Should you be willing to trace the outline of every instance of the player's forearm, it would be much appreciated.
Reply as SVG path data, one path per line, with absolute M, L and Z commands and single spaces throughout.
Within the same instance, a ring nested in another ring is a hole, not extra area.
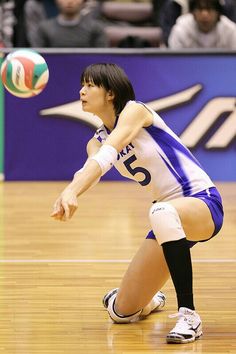
M 102 174 L 102 173 L 101 169 L 96 161 L 92 160 L 90 160 L 86 165 L 81 172 L 82 173 L 76 173 L 72 181 L 68 186 L 67 188 L 71 190 L 77 197 L 84 193 L 85 192 L 99 180 Z

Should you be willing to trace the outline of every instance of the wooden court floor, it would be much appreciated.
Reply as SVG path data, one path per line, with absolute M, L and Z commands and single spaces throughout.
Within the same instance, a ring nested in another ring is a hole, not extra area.
M 0 188 L 0 354 L 127 354 L 198 353 L 219 354 L 236 353 L 236 183 L 217 183 L 223 197 L 225 209 L 225 224 L 219 235 L 209 242 L 197 245 L 192 249 L 194 277 L 195 303 L 203 321 L 204 337 L 194 343 L 183 345 L 166 345 L 165 337 L 176 321 L 167 316 L 176 312 L 176 304 L 172 285 L 170 280 L 163 289 L 167 297 L 167 304 L 165 309 L 159 313 L 151 315 L 145 320 L 128 325 L 118 325 L 112 324 L 102 306 L 101 300 L 104 294 L 113 287 L 117 287 L 130 259 L 138 248 L 149 228 L 148 219 L 149 198 L 139 193 L 139 185 L 127 182 L 102 182 L 80 199 L 79 207 L 75 216 L 70 222 L 64 223 L 55 221 L 49 217 L 55 199 L 66 184 L 62 182 L 1 182 Z

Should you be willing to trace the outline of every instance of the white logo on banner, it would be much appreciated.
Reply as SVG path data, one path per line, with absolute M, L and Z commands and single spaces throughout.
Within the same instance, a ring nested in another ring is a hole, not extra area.
M 208 102 L 191 122 L 181 135 L 180 137 L 184 144 L 190 148 L 194 148 L 210 129 L 219 119 L 224 114 L 228 114 L 227 118 L 210 138 L 205 145 L 206 149 L 217 148 L 226 148 L 236 136 L 236 97 L 217 97 Z M 69 103 L 40 111 L 40 114 L 44 116 L 56 115 L 76 119 L 81 122 L 91 126 L 97 129 L 102 123 L 99 117 L 83 111 L 81 101 L 80 100 Z M 158 112 L 171 109 L 190 102 L 203 88 L 201 84 L 197 84 L 189 88 L 164 98 L 161 98 L 147 103 L 151 108 Z

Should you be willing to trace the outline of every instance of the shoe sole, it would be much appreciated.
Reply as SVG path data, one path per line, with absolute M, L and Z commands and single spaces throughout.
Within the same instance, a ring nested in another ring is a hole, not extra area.
M 194 337 L 186 339 L 182 339 L 177 337 L 168 337 L 167 335 L 166 342 L 169 344 L 184 344 L 194 342 L 196 340 L 200 339 L 200 338 L 203 334 L 203 332 L 200 333 Z

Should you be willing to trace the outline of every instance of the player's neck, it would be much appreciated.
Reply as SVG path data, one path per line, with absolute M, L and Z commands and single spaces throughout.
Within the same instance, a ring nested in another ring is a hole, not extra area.
M 115 123 L 116 119 L 114 117 L 114 120 L 110 118 L 109 119 L 105 120 L 107 119 L 103 119 L 103 122 L 106 128 L 107 128 L 111 131 L 113 130 Z
M 111 131 L 113 130 L 116 120 L 116 116 L 114 110 L 115 109 L 110 109 L 103 112 L 99 115 L 99 116 L 103 122 L 106 127 Z

